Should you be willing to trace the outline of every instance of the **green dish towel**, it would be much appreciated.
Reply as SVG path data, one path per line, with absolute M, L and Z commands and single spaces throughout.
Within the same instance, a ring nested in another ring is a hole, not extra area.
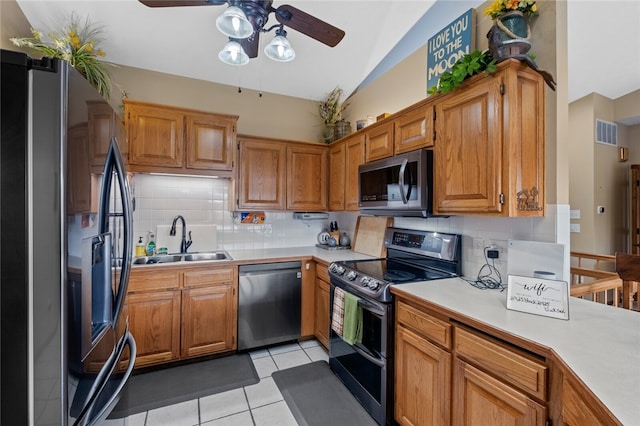
M 362 342 L 362 308 L 358 302 L 360 298 L 345 291 L 344 300 L 344 314 L 343 333 L 342 337 L 344 341 L 351 345 Z

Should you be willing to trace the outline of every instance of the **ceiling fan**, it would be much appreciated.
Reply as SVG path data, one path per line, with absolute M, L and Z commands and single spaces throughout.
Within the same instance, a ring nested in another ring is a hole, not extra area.
M 143 4 L 149 7 L 170 7 L 216 5 L 229 4 L 228 9 L 217 19 L 216 24 L 219 30 L 229 37 L 229 41 L 219 56 L 223 62 L 236 65 L 241 65 L 247 63 L 249 58 L 257 58 L 260 33 L 276 29 L 276 37 L 265 49 L 265 53 L 272 59 L 279 61 L 290 61 L 296 56 L 287 39 L 284 25 L 331 47 L 336 46 L 345 35 L 344 31 L 290 5 L 282 5 L 276 8 L 272 7 L 273 0 L 138 0 Z M 265 26 L 272 12 L 279 23 L 267 28 Z M 242 49 L 238 51 L 238 44 Z

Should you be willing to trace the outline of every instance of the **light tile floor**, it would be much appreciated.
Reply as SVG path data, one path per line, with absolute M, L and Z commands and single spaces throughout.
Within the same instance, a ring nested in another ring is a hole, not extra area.
M 255 368 L 260 380 L 257 384 L 156 409 L 130 416 L 125 419 L 106 420 L 105 426 L 239 426 L 297 426 L 297 423 L 290 411 L 271 375 L 275 371 L 321 360 L 328 361 L 328 353 L 316 340 L 298 342 L 250 352 Z

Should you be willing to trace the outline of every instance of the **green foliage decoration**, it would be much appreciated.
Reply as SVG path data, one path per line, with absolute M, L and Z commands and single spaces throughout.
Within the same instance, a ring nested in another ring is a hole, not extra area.
M 452 91 L 463 83 L 465 79 L 482 72 L 487 76 L 496 71 L 496 62 L 488 51 L 484 52 L 477 50 L 463 56 L 454 63 L 450 71 L 447 71 L 442 74 L 437 85 L 430 88 L 427 93 L 430 95 L 441 93 L 447 93 Z

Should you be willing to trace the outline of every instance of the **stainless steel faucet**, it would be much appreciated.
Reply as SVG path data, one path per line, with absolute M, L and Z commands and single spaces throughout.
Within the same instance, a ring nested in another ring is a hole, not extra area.
M 189 231 L 189 241 L 186 240 L 186 223 L 184 218 L 181 214 L 174 217 L 170 231 L 171 236 L 176 236 L 176 223 L 179 218 L 182 223 L 182 236 L 181 240 L 180 253 L 186 253 L 188 248 L 191 246 L 192 242 L 191 235 L 191 231 Z

